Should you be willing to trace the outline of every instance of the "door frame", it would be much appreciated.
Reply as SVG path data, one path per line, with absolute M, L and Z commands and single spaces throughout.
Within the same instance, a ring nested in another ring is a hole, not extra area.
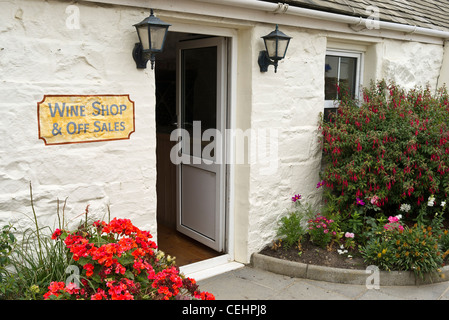
M 187 32 L 197 34 L 219 36 L 227 38 L 227 92 L 226 129 L 235 129 L 236 125 L 237 85 L 238 29 L 213 26 L 207 26 L 191 23 L 185 23 L 174 20 L 170 20 L 171 25 L 169 32 L 179 32 L 183 33 Z M 225 209 L 225 229 L 224 254 L 221 259 L 214 258 L 180 268 L 190 273 L 220 265 L 227 261 L 235 261 L 235 245 L 236 241 L 235 232 L 235 197 L 234 193 L 235 173 L 234 161 L 235 157 L 235 142 L 226 135 L 224 138 L 224 149 L 226 153 L 225 188 L 225 199 L 224 203 Z M 244 240 L 241 245 L 245 245 Z

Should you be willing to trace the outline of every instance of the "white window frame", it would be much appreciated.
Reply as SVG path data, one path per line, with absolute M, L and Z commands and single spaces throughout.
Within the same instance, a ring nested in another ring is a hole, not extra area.
M 332 56 L 345 57 L 356 58 L 357 60 L 356 72 L 355 89 L 355 98 L 360 100 L 361 94 L 360 88 L 362 84 L 363 74 L 363 70 L 362 66 L 364 65 L 363 61 L 364 57 L 364 53 L 359 51 L 346 50 L 336 49 L 328 49 L 326 52 L 326 56 Z M 324 108 L 338 108 L 339 104 L 338 101 L 330 100 L 325 100 Z

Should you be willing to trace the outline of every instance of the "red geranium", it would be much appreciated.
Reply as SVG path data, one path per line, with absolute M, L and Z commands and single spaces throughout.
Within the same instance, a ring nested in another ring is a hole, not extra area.
M 120 219 L 114 218 L 111 222 L 97 221 L 90 226 L 84 225 L 74 232 L 69 232 L 58 229 L 53 233 L 52 238 L 59 241 L 63 241 L 76 266 L 80 268 L 80 288 L 75 284 L 66 285 L 62 282 L 52 282 L 49 287 L 49 291 L 44 295 L 44 299 L 69 299 L 116 300 L 157 299 L 165 300 L 172 299 L 214 299 L 213 294 L 198 291 L 198 286 L 193 279 L 187 278 L 179 272 L 179 268 L 167 260 L 163 254 L 155 254 L 157 247 L 156 243 L 151 240 L 152 236 L 149 232 L 141 230 L 133 225 L 129 219 Z

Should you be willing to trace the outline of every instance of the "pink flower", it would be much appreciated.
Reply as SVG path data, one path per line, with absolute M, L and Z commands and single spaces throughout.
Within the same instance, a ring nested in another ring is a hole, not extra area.
M 377 205 L 378 201 L 379 201 L 379 197 L 375 195 L 375 196 L 372 197 L 370 201 L 372 203 L 370 204 Z
M 362 206 L 366 204 L 361 200 L 361 199 L 357 197 L 356 199 L 356 203 L 359 205 L 363 205 Z
M 65 291 L 68 292 L 70 294 L 78 294 L 79 292 L 79 286 L 76 284 L 71 282 L 66 286 Z
M 301 200 L 301 195 L 297 194 L 299 195 L 296 195 L 292 197 L 292 201 L 295 202 L 299 200 Z
M 390 216 L 388 219 L 389 222 L 392 223 L 400 221 L 399 220 L 399 218 L 397 217 Z
M 316 188 L 319 188 L 325 184 L 325 181 L 324 180 L 318 183 Z
M 384 229 L 388 231 L 397 229 L 401 231 L 404 230 L 403 226 L 399 223 L 400 217 L 398 216 L 392 217 L 394 216 L 390 216 L 388 219 L 389 223 L 388 223 L 384 225 Z
M 346 238 L 354 238 L 354 233 L 346 232 L 345 235 Z

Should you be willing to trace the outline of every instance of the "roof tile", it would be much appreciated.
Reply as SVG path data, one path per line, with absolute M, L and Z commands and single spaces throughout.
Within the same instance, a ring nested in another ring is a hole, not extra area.
M 289 5 L 342 14 L 353 16 L 357 16 L 368 17 L 370 13 L 366 10 L 368 6 L 374 6 L 379 8 L 379 17 L 381 21 L 386 21 L 409 25 L 449 31 L 449 0 L 395 0 L 391 1 L 383 0 L 283 0 Z M 262 0 L 260 1 L 278 2 L 274 0 Z

